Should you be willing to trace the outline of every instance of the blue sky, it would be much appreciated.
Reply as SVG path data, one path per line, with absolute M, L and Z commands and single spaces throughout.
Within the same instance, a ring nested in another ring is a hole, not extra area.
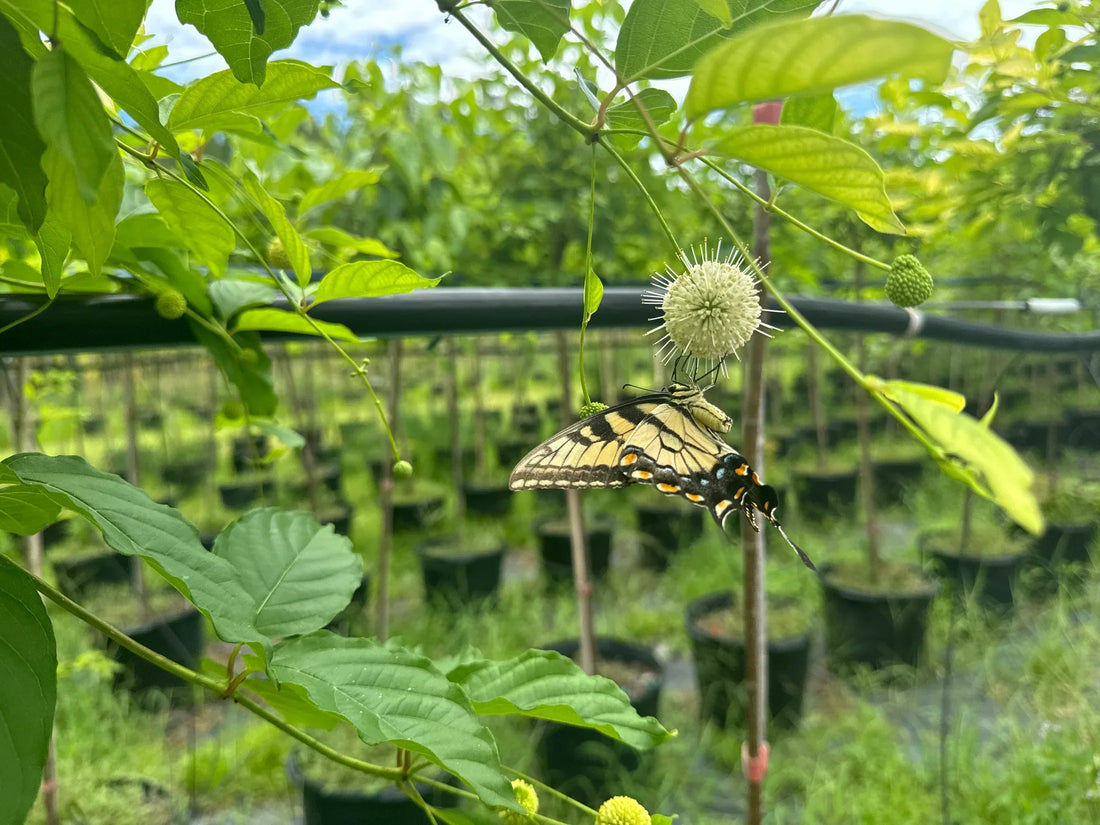
M 379 2 L 375 0 L 345 0 L 346 5 L 333 10 L 327 19 L 321 18 L 302 30 L 293 46 L 278 56 L 300 58 L 316 64 L 341 66 L 351 60 L 383 56 L 394 44 L 402 44 L 406 58 L 440 64 L 450 76 L 473 77 L 484 71 L 485 61 L 476 43 L 457 23 L 447 23 L 433 0 L 404 0 L 400 2 Z M 972 39 L 978 35 L 978 11 L 986 0 L 840 0 L 839 12 L 865 12 L 918 22 L 954 39 Z M 171 63 L 211 53 L 211 45 L 191 26 L 181 26 L 175 15 L 174 0 L 153 0 L 146 23 L 147 31 L 169 45 Z M 217 55 L 172 69 L 173 78 L 184 80 L 224 68 L 224 62 Z M 1004 18 L 1010 18 L 1039 5 L 1031 0 L 1000 0 Z M 486 9 L 473 7 L 474 16 L 486 21 Z

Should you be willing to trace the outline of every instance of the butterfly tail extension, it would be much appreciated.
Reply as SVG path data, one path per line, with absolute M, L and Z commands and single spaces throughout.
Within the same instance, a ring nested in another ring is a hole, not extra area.
M 812 571 L 817 572 L 817 568 L 808 555 L 794 542 L 788 536 L 776 517 L 778 502 L 778 496 L 774 488 L 767 485 L 758 485 L 753 492 L 752 503 L 771 523 L 790 546 L 797 554 L 804 565 Z

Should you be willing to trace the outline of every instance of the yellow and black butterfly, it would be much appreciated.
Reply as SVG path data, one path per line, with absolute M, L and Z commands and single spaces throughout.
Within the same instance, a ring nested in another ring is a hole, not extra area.
M 756 530 L 756 510 L 772 523 L 809 569 L 816 569 L 809 557 L 788 538 L 776 518 L 778 499 L 774 488 L 763 484 L 742 455 L 720 437 L 732 427 L 731 418 L 704 398 L 704 388 L 677 383 L 660 390 L 605 409 L 564 429 L 527 454 L 512 471 L 508 485 L 512 490 L 622 487 L 634 483 L 649 483 L 662 493 L 679 496 L 707 509 L 721 528 L 731 513 L 742 512 Z

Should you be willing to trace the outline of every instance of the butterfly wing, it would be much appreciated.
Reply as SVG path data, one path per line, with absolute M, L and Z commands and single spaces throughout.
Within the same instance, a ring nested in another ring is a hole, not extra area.
M 656 393 L 613 406 L 567 427 L 528 453 L 514 468 L 509 480 L 511 490 L 621 487 L 634 482 L 620 467 L 619 455 L 634 429 L 669 398 L 666 393 Z

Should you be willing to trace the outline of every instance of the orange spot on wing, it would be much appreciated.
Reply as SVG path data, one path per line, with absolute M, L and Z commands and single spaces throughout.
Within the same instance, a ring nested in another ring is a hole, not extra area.
M 632 476 L 638 479 L 645 480 L 652 478 L 652 473 L 648 471 L 641 470 L 635 470 Z
M 637 461 L 638 455 L 634 453 L 628 453 L 623 455 L 620 461 L 621 465 L 627 466 L 631 465 Z
M 748 474 L 749 468 L 747 464 L 743 464 L 733 471 L 739 475 L 744 476 Z
M 715 509 L 718 514 L 720 518 L 725 510 L 729 508 L 732 504 L 731 500 L 723 500 L 718 502 Z
M 762 485 L 762 483 L 758 476 L 754 471 L 752 474 L 752 478 L 755 484 L 760 485 Z
M 697 494 L 689 493 L 685 495 L 689 500 L 695 503 L 699 503 L 699 502 L 703 501 L 703 496 Z
M 745 488 L 743 486 L 738 489 L 734 495 L 734 500 L 739 500 L 742 496 L 744 492 Z
M 659 490 L 666 493 L 676 493 L 679 489 L 678 485 L 667 483 L 660 483 L 656 485 Z

